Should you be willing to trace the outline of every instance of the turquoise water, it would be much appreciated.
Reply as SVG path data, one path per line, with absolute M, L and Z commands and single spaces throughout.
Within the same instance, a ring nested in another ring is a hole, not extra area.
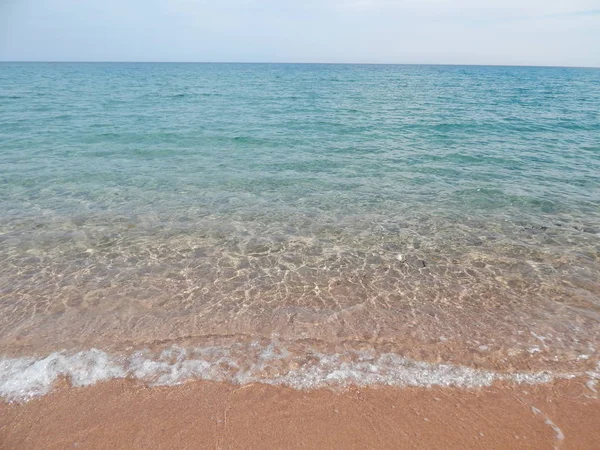
M 323 354 L 363 351 L 492 369 L 553 369 L 595 366 L 600 342 L 600 69 L 418 66 L 204 64 L 4 64 L 0 66 L 0 348 L 10 357 L 43 356 L 56 351 L 77 352 L 94 348 L 115 353 L 177 344 L 185 348 L 241 345 L 283 343 L 292 355 L 277 359 L 294 360 L 317 350 Z

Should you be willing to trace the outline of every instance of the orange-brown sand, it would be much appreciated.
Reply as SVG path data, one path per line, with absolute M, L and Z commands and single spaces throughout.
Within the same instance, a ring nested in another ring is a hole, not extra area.
M 209 382 L 193 382 L 176 387 L 146 388 L 132 381 L 113 381 L 87 388 L 59 388 L 53 393 L 25 404 L 0 404 L 0 448 L 5 449 L 378 449 L 418 448 L 437 449 L 505 449 L 514 448 L 543 449 L 600 449 L 600 400 L 580 379 L 539 386 L 500 386 L 475 390 L 448 388 L 354 388 L 339 392 L 324 390 L 306 392 L 257 384 L 241 386 Z

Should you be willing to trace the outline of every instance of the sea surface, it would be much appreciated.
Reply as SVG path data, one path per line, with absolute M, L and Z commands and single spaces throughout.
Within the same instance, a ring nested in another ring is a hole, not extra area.
M 133 377 L 151 385 L 177 383 L 196 378 L 244 383 L 261 382 L 305 388 L 379 384 L 476 386 L 507 379 L 529 383 L 586 373 L 594 391 L 600 365 L 600 69 L 505 67 L 236 64 L 117 64 L 1 63 L 0 68 L 0 397 L 11 400 L 47 393 L 56 379 L 66 376 L 76 387 L 111 378 Z

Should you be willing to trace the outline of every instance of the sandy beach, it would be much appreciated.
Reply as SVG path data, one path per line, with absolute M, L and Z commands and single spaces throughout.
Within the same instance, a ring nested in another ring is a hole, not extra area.
M 341 391 L 324 390 L 304 391 L 258 384 L 241 386 L 201 381 L 171 387 L 149 388 L 133 381 L 112 381 L 87 388 L 70 388 L 66 382 L 52 393 L 24 404 L 0 404 L 0 449 L 137 449 L 144 448 L 177 449 L 335 449 L 462 448 L 594 449 L 600 447 L 600 400 L 583 378 L 542 385 L 501 385 L 473 390 L 453 388 L 352 388 Z

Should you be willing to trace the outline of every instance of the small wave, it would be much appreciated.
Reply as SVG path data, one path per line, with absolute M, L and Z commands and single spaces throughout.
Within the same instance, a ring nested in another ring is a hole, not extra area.
M 126 378 L 136 379 L 150 386 L 177 385 L 190 380 L 209 380 L 239 384 L 260 383 L 286 386 L 298 389 L 332 388 L 353 385 L 363 386 L 378 385 L 401 387 L 424 387 L 439 386 L 469 388 L 489 386 L 498 381 L 507 381 L 522 384 L 546 383 L 558 378 L 567 378 L 584 375 L 596 379 L 596 373 L 578 374 L 553 374 L 549 372 L 513 373 L 508 374 L 479 370 L 463 366 L 416 361 L 391 353 L 377 354 L 367 351 L 349 351 L 335 354 L 311 353 L 293 356 L 285 346 L 274 343 L 267 345 L 254 342 L 243 348 L 239 346 L 186 349 L 174 346 L 157 353 L 143 350 L 126 355 L 111 355 L 97 349 L 93 349 L 76 353 L 57 352 L 40 359 L 29 357 L 0 359 L 0 397 L 8 401 L 24 401 L 47 394 L 57 380 L 65 378 L 75 387 L 89 386 L 102 381 Z

